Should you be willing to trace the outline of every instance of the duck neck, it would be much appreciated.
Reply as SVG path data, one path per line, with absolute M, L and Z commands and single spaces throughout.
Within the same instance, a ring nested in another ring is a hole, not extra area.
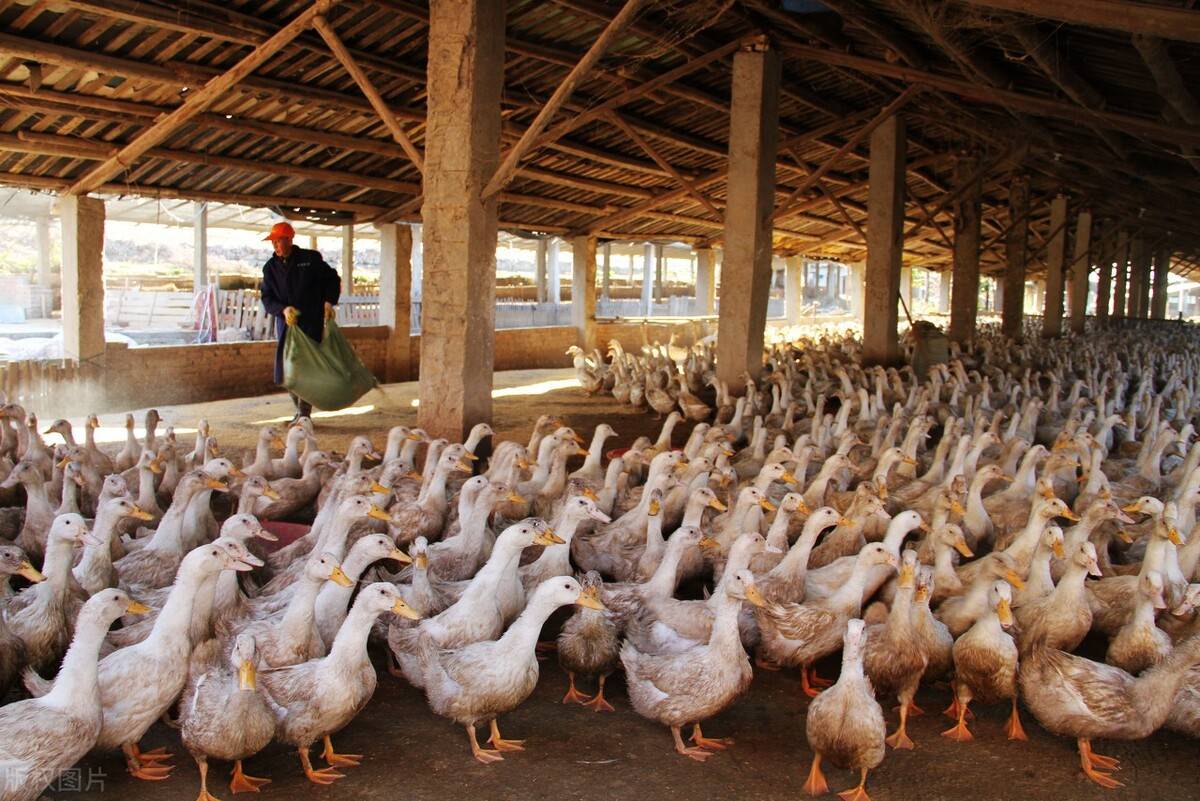
M 766 540 L 767 546 L 778 548 L 781 552 L 788 550 L 788 533 L 791 517 L 791 513 L 780 507 L 768 530 Z
M 537 641 L 543 627 L 549 617 L 559 606 L 552 601 L 535 595 L 517 618 L 497 642 L 497 653 L 494 658 L 501 661 L 506 657 L 525 657 L 532 658 Z
M 598 507 L 607 514 L 611 514 L 618 490 L 620 477 L 623 471 L 623 465 L 620 459 L 614 459 L 609 465 L 605 474 L 604 485 L 599 494 Z
M 68 587 L 73 560 L 73 540 L 51 535 L 48 539 L 43 564 L 42 571 L 46 578 L 46 585 L 55 596 L 65 593 Z
M 358 519 L 350 516 L 342 515 L 334 518 L 325 528 L 321 539 L 316 547 L 317 552 L 330 552 L 339 563 L 345 556 L 347 540 L 351 529 Z
M 678 568 L 683 556 L 683 547 L 668 541 L 668 545 L 659 564 L 650 578 L 643 586 L 644 590 L 642 594 L 644 597 L 663 598 L 671 596 L 676 588 L 678 581 Z
M 356 603 L 351 609 L 345 620 L 338 629 L 326 660 L 326 664 L 336 667 L 346 667 L 363 662 L 367 657 L 366 651 L 367 639 L 377 614 L 367 609 L 360 603 Z
M 300 580 L 287 607 L 280 625 L 281 634 L 288 643 L 296 643 L 306 641 L 311 630 L 314 617 L 315 602 L 325 582 L 324 579 L 315 578 L 306 574 Z
M 602 470 L 602 461 L 604 445 L 608 437 L 607 433 L 602 430 L 598 427 L 594 433 L 593 438 L 583 465 L 577 472 L 583 475 L 600 475 Z
M 265 439 L 260 437 L 256 445 L 255 459 L 253 463 L 253 467 L 259 470 L 269 467 L 271 461 L 270 446 L 270 439 Z
M 71 513 L 79 513 L 78 495 L 79 491 L 78 485 L 74 481 L 69 478 L 64 478 L 62 486 L 62 492 L 60 505 L 55 512 L 56 516 Z
M 431 503 L 443 507 L 447 504 L 446 491 L 447 478 L 452 465 L 445 462 L 439 462 L 428 485 L 424 489 L 418 498 L 418 504 L 424 504 Z
M 99 650 L 108 630 L 102 621 L 89 617 L 76 627 L 74 637 L 64 657 L 52 689 L 41 700 L 42 704 L 68 710 L 87 710 L 98 705 L 98 666 Z
M 855 562 L 852 572 L 844 584 L 836 590 L 829 602 L 829 607 L 835 609 L 848 609 L 852 616 L 856 616 L 861 608 L 863 593 L 865 589 L 870 567 L 864 559 L 858 558 Z
M 138 506 L 145 510 L 149 510 L 158 508 L 155 487 L 155 474 L 147 467 L 142 466 L 138 469 L 139 479 Z
M 210 575 L 212 571 L 201 571 L 185 564 L 179 570 L 174 583 L 148 637 L 146 642 L 163 643 L 178 645 L 186 643 L 197 593 L 204 580 Z
M 738 621 L 741 601 L 729 594 L 722 583 L 714 591 L 712 602 L 714 617 L 709 642 L 710 649 L 728 653 L 735 651 L 745 658 L 740 639 Z
M 566 488 L 567 474 L 566 468 L 568 453 L 561 447 L 553 453 L 551 460 L 551 469 L 546 480 L 539 489 L 539 495 L 548 498 L 556 498 L 562 495 Z

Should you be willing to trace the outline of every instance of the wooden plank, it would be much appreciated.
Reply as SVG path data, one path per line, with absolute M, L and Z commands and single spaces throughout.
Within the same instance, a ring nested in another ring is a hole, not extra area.
M 1062 22 L 1191 42 L 1200 42 L 1200 14 L 1188 9 L 1124 0 L 959 0 L 970 5 L 992 9 L 1022 13 Z

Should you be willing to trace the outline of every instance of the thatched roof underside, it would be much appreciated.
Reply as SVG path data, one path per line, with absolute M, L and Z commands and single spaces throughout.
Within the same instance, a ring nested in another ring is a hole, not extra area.
M 631 97 L 531 152 L 501 197 L 502 227 L 537 234 L 595 234 L 604 238 L 719 244 L 722 231 L 732 50 L 748 37 L 765 34 L 783 56 L 775 231 L 777 251 L 852 261 L 864 257 L 869 149 L 854 134 L 912 85 L 920 87 L 900 109 L 909 130 L 906 262 L 941 270 L 951 259 L 955 189 L 977 169 L 983 169 L 983 270 L 1003 267 L 1010 179 L 1018 169 L 1031 178 L 1031 272 L 1039 272 L 1049 231 L 1049 199 L 1062 190 L 1095 213 L 1097 238 L 1124 227 L 1176 252 L 1176 272 L 1191 272 L 1200 253 L 1200 129 L 1189 87 L 1200 87 L 1200 37 L 1181 29 L 1178 41 L 1137 39 L 1130 31 L 1033 17 L 996 8 L 1018 4 L 921 0 L 652 1 L 575 92 L 550 129 L 624 92 Z M 310 0 L 0 0 L 0 183 L 62 191 L 309 6 Z M 419 218 L 420 174 L 320 35 L 309 29 L 215 103 L 100 188 L 104 192 L 246 203 L 329 223 Z M 513 144 L 622 3 L 596 0 L 516 0 L 508 4 L 503 148 Z M 328 19 L 419 149 L 423 146 L 428 5 L 407 0 L 342 0 Z M 1192 3 L 1097 1 L 1097 5 L 1175 12 Z M 699 58 L 708 63 L 646 93 L 636 88 Z M 1162 81 L 1164 58 L 1183 86 Z M 817 181 L 812 173 L 841 152 Z

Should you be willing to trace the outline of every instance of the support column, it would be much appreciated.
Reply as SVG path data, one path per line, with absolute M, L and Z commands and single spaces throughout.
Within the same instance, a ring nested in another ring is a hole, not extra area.
M 1064 298 L 1067 204 L 1067 196 L 1060 194 L 1051 202 L 1050 224 L 1051 238 L 1047 247 L 1044 314 L 1043 319 L 1043 337 L 1056 337 L 1062 335 L 1062 325 Z
M 309 235 L 309 250 L 319 250 L 319 238 L 315 235 Z
M 785 292 L 786 320 L 789 325 L 799 325 L 802 317 L 803 295 L 803 281 L 804 259 L 799 256 L 790 256 L 785 258 Z
M 865 262 L 860 261 L 848 265 L 847 291 L 852 319 L 862 322 L 864 310 L 864 278 L 866 267 Z
M 1149 283 L 1149 262 L 1151 257 L 1148 244 L 1142 236 L 1132 238 L 1131 247 L 1129 288 L 1128 286 L 1127 316 L 1131 318 L 1145 318 L 1148 313 Z
M 572 239 L 572 290 L 571 315 L 572 325 L 577 329 L 577 341 L 580 347 L 589 352 L 596 347 L 596 272 L 597 238 L 588 236 L 577 236 Z
M 998 313 L 1003 309 L 1004 288 L 1004 284 L 1002 280 L 994 278 L 992 280 L 993 293 L 992 297 L 991 312 Z
M 461 0 L 453 3 L 432 3 L 429 16 L 423 222 L 430 233 L 424 268 L 429 278 L 422 319 L 419 424 L 432 436 L 461 441 L 474 424 L 491 421 L 497 229 L 497 197 L 481 200 L 483 190 L 498 168 L 501 120 L 500 105 L 504 73 L 505 3 L 501 0 Z
M 662 303 L 664 300 L 664 279 L 665 257 L 665 245 L 659 245 L 656 249 L 655 271 L 654 276 L 653 296 L 655 303 Z
M 194 293 L 200 293 L 207 287 L 208 281 L 207 238 L 207 203 L 199 202 L 193 204 L 193 263 Z
M 647 242 L 644 247 L 643 262 L 643 274 L 641 288 L 641 298 L 642 314 L 645 318 L 651 316 L 653 296 L 653 275 L 655 256 L 655 247 L 653 243 Z
M 535 277 L 536 303 L 545 303 L 548 297 L 547 280 L 547 239 L 538 239 L 536 243 L 535 266 Z
M 903 305 L 897 310 L 897 319 L 900 320 L 905 308 L 909 309 L 907 314 L 912 315 L 913 303 L 912 267 L 902 267 L 900 275 L 899 298 L 903 301 Z
M 952 273 L 952 269 L 946 269 L 939 273 L 939 303 L 938 308 L 941 313 L 945 314 L 949 314 L 951 305 Z
M 47 216 L 37 217 L 36 224 L 37 246 L 37 282 L 40 287 L 48 289 L 52 286 L 53 278 L 51 262 L 50 218 Z
M 1114 255 L 1115 265 L 1115 285 L 1112 317 L 1118 319 L 1125 319 L 1127 310 L 1130 245 L 1130 239 L 1127 230 L 1122 229 L 1118 232 L 1117 245 Z
M 412 380 L 411 347 L 411 318 L 413 227 L 400 223 L 385 223 L 376 225 L 380 235 L 380 277 L 379 324 L 390 328 L 386 346 L 384 381 L 389 383 Z
M 1085 327 L 1087 302 L 1089 290 L 1089 278 L 1091 263 L 1091 241 L 1092 215 L 1090 211 L 1084 210 L 1078 213 L 1074 241 L 1073 256 L 1069 273 L 1070 331 L 1074 334 L 1083 334 Z
M 550 239 L 547 248 L 548 294 L 548 302 L 558 305 L 562 302 L 561 283 L 560 240 L 556 237 Z
M 353 295 L 354 251 L 354 234 L 353 225 L 343 225 L 341 237 L 341 269 L 342 296 Z
M 1150 318 L 1155 319 L 1165 319 L 1166 315 L 1169 278 L 1170 248 L 1162 247 L 1155 253 L 1153 279 L 1153 293 L 1150 310 Z
M 1013 339 L 1022 338 L 1026 273 L 1028 252 L 1029 180 L 1027 175 L 1017 175 L 1010 184 L 1009 205 L 1011 225 L 1005 239 L 1006 257 L 1006 268 L 998 284 L 1003 286 L 1002 321 L 1002 334 Z
M 954 224 L 953 283 L 951 303 L 951 316 L 948 331 L 949 338 L 958 342 L 965 342 L 975 336 L 980 274 L 981 179 L 977 177 L 955 205 Z M 955 184 L 959 185 L 977 171 L 977 157 L 959 158 L 955 167 Z
M 610 297 L 611 267 L 611 242 L 606 242 L 603 248 L 603 265 L 601 291 L 601 297 L 607 301 Z
M 1111 301 L 1114 241 L 1114 236 L 1111 232 L 1100 239 L 1097 261 L 1098 273 L 1096 307 L 1096 319 L 1098 324 L 1102 326 L 1107 325 L 1109 317 L 1109 310 Z
M 898 311 L 897 307 L 903 240 L 905 193 L 906 136 L 903 119 L 896 114 L 877 127 L 870 137 L 869 183 L 867 244 L 863 344 L 863 362 L 868 365 L 897 362 L 900 355 L 897 330 Z
M 778 102 L 781 70 L 779 56 L 763 39 L 736 53 L 733 60 L 730 133 L 721 302 L 718 329 L 716 373 L 734 389 L 740 386 L 738 378 L 744 371 L 757 378 L 762 369 L 764 333 L 772 272 L 772 215 L 774 208 L 775 169 L 778 132 Z
M 81 362 L 102 362 L 105 350 L 103 262 L 105 217 L 104 201 L 86 196 L 64 195 L 59 200 L 62 247 L 62 321 L 64 358 Z
M 423 235 L 424 225 L 414 223 L 411 227 L 412 241 L 412 255 L 411 259 L 412 271 L 412 298 L 415 303 L 421 303 L 423 291 L 424 254 Z
M 697 269 L 695 315 L 712 315 L 715 311 L 716 284 L 715 279 L 715 255 L 712 248 L 701 248 L 696 250 L 696 259 Z

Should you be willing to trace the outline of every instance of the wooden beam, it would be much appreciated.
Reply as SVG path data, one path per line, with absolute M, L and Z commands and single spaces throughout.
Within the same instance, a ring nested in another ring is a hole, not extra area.
M 1133 36 L 1133 43 L 1153 77 L 1159 93 L 1188 125 L 1200 125 L 1200 106 L 1171 57 L 1164 42 L 1158 38 L 1139 34 Z
M 924 69 L 928 64 L 928 59 L 922 47 L 905 33 L 902 28 L 883 18 L 873 9 L 859 0 L 823 0 L 824 5 L 832 9 L 853 25 L 862 29 L 895 53 L 899 57 L 914 67 Z
M 315 17 L 328 11 L 339 0 L 318 0 L 268 40 L 257 47 L 230 69 L 187 97 L 181 106 L 143 131 L 132 141 L 111 157 L 87 173 L 70 187 L 68 194 L 86 194 L 122 172 L 144 153 L 162 142 L 180 127 L 202 112 L 244 77 L 248 75 L 311 24 Z
M 612 44 L 632 21 L 644 4 L 646 0 L 627 0 L 621 10 L 608 23 L 599 36 L 576 65 L 561 82 L 517 143 L 504 155 L 499 166 L 482 193 L 482 198 L 486 200 L 501 191 L 512 178 L 520 161 L 533 148 L 536 141 L 559 110 Z
M 842 67 L 913 83 L 923 84 L 968 99 L 994 105 L 1006 106 L 1035 115 L 1067 120 L 1085 125 L 1092 124 L 1113 130 L 1178 144 L 1200 145 L 1200 132 L 1111 110 L 1095 111 L 1051 99 L 997 87 L 986 87 L 966 80 L 953 78 L 860 56 L 842 53 L 795 42 L 783 42 L 782 47 L 793 55 L 820 63 Z
M 723 221 L 723 215 L 709 199 L 695 187 L 693 183 L 678 172 L 668 161 L 664 159 L 615 111 L 609 111 L 605 116 L 653 160 L 663 170 L 669 172 L 678 184 L 689 192 L 687 193 L 710 212 L 717 221 Z
M 357 63 L 328 21 L 321 14 L 312 18 L 312 23 L 342 66 L 352 77 L 392 136 L 420 172 L 424 172 L 423 157 L 407 133 L 392 114 L 387 103 L 366 74 Z
M 1200 15 L 1189 9 L 1121 0 L 959 0 L 970 5 L 992 9 L 1028 14 L 1033 16 L 1092 27 L 1142 34 L 1183 41 L 1200 42 Z

